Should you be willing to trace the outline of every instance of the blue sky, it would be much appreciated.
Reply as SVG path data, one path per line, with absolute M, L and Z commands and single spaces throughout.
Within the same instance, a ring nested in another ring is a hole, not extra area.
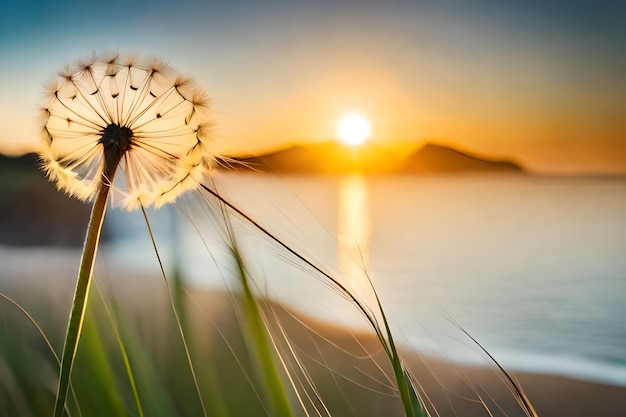
M 50 2 L 5 0 L 0 7 L 0 127 L 0 151 L 13 152 L 32 150 L 38 142 L 37 109 L 44 83 L 66 64 L 95 51 L 106 49 L 161 57 L 196 80 L 211 95 L 216 122 L 216 140 L 227 153 L 246 153 L 273 148 L 292 142 L 331 140 L 337 120 L 346 112 L 356 110 L 368 115 L 373 125 L 373 140 L 416 142 L 436 139 L 489 155 L 512 155 L 531 167 L 546 171 L 626 171 L 626 47 L 625 2 L 537 1 L 282 1 L 252 2 L 166 1 Z

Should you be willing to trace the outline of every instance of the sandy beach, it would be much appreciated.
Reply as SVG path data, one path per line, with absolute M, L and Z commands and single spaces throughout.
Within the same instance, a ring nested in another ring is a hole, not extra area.
M 427 395 L 427 399 L 442 416 L 487 416 L 485 409 L 477 401 L 479 395 L 494 415 L 512 416 L 523 415 L 505 384 L 503 375 L 493 366 L 476 367 L 460 366 L 442 359 L 422 356 L 415 352 L 405 350 L 402 354 Z M 590 382 L 556 375 L 520 372 L 511 372 L 511 376 L 515 379 L 528 397 L 539 416 L 549 417 L 568 416 L 578 417 L 587 416 L 622 416 L 626 411 L 626 387 Z M 378 352 L 377 360 L 384 367 L 384 358 L 380 355 L 378 343 L 372 335 L 363 333 L 358 334 L 321 322 L 312 320 L 308 323 L 330 343 L 342 346 L 348 351 L 357 352 L 365 346 L 369 353 Z M 358 364 L 346 365 L 346 370 Z M 403 415 L 399 409 L 397 415 Z M 308 336 L 300 336 L 301 340 Z
M 391 372 L 377 340 L 372 333 L 347 329 L 300 314 L 269 302 L 265 304 L 265 310 L 287 335 L 292 347 L 329 403 L 345 401 L 345 398 L 360 399 L 349 406 L 356 415 L 402 415 L 401 403 L 385 379 Z M 480 401 L 484 402 L 494 415 L 523 416 L 501 375 L 494 366 L 462 367 L 445 360 L 422 356 L 410 350 L 403 349 L 404 358 L 418 381 L 428 403 L 442 416 L 481 416 L 488 415 Z M 43 298 L 57 307 L 53 315 L 61 322 L 69 307 L 73 291 L 75 267 L 79 254 L 76 250 L 19 250 L 4 248 L 0 251 L 1 276 L 0 291 L 16 300 L 37 317 L 42 317 L 37 307 Z M 571 417 L 583 416 L 612 417 L 623 415 L 626 409 L 626 387 L 606 385 L 555 375 L 518 372 L 511 372 L 524 390 L 539 416 L 550 417 L 566 416 Z M 134 314 L 155 320 L 159 314 L 167 314 L 167 304 L 161 278 L 133 272 L 132 278 L 113 267 L 107 268 L 106 279 L 98 281 L 101 288 L 110 288 L 121 304 L 130 306 Z M 200 334 L 216 334 L 206 331 L 211 328 L 230 329 L 236 319 L 232 295 L 220 291 L 200 289 L 189 289 L 189 309 Z M 155 312 L 155 306 L 160 306 L 163 311 Z

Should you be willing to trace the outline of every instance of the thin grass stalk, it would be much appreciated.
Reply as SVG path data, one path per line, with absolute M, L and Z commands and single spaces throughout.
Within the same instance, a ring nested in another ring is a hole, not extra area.
M 241 254 L 238 248 L 234 232 L 226 210 L 228 206 L 223 202 L 219 203 L 229 239 L 229 247 L 237 269 L 237 273 L 243 292 L 243 299 L 244 309 L 249 331 L 247 340 L 254 345 L 252 350 L 253 358 L 256 362 L 267 398 L 270 404 L 272 415 L 286 417 L 293 417 L 293 413 L 284 384 L 272 353 L 271 344 L 268 338 L 268 329 L 265 325 L 263 316 L 258 306 L 257 300 L 252 290 Z
M 181 338 L 196 390 L 199 397 L 203 413 L 207 413 L 200 389 L 199 378 L 196 373 L 191 360 L 193 343 L 185 336 L 185 329 L 190 328 L 190 318 L 187 314 L 187 307 L 189 296 L 183 278 L 180 265 L 180 254 L 178 253 L 179 239 L 179 230 L 178 219 L 176 215 L 172 214 L 171 218 L 174 226 L 174 235 L 176 251 L 174 254 L 174 259 L 172 283 L 170 287 L 159 253 L 145 207 L 141 206 L 142 212 L 159 265 L 162 277 L 163 277 L 169 295 L 169 299 Z M 210 372 L 205 375 L 205 388 L 204 393 L 209 392 L 212 398 L 224 397 L 221 389 L 220 382 L 217 378 L 215 372 Z M 228 410 L 224 402 L 215 400 L 210 403 L 211 411 L 213 416 L 217 416 L 226 417 L 230 415 Z
M 255 353 L 256 361 L 260 369 L 260 376 L 263 382 L 263 386 L 269 399 L 273 415 L 285 417 L 293 417 L 293 412 L 290 405 L 285 387 L 275 362 L 267 335 L 262 315 L 258 307 L 257 301 L 250 287 L 247 275 L 244 266 L 243 261 L 237 248 L 233 243 L 231 250 L 236 263 L 238 276 L 243 290 L 245 313 L 251 337 L 250 338 L 254 346 L 253 352 Z
M 126 405 L 121 391 L 117 383 L 118 379 L 109 359 L 107 341 L 100 325 L 98 311 L 92 302 L 88 307 L 89 313 L 85 320 L 81 340 L 82 344 L 81 355 L 88 358 L 77 372 L 78 380 L 84 381 L 87 376 L 90 386 L 90 392 L 98 392 L 97 396 L 90 395 L 90 399 L 85 400 L 90 404 L 89 410 L 99 410 L 99 414 L 106 414 L 114 416 L 124 415 L 126 411 Z
M 18 309 L 31 323 L 36 329 L 45 342 L 47 346 L 54 358 L 58 365 L 60 365 L 60 360 L 49 339 L 41 327 L 36 321 L 32 315 L 23 307 L 17 302 L 8 296 L 1 292 L 0 293 L 0 298 L 2 298 L 10 303 Z
M 492 361 L 504 376 L 506 382 L 524 411 L 529 417 L 538 417 L 537 413 L 532 404 L 521 387 L 512 377 L 500 364 L 493 355 L 489 353 L 485 347 L 480 343 L 467 331 L 457 322 L 449 318 L 450 322 L 456 327 L 474 343 L 478 346 L 481 351 Z
M 181 244 L 180 239 L 180 227 L 178 218 L 175 213 L 175 211 L 168 207 L 168 213 L 170 217 L 173 248 L 173 254 L 172 272 L 171 276 L 173 297 L 175 306 L 180 316 L 181 322 L 185 328 L 188 325 L 186 300 L 185 295 L 185 286 L 183 280 L 183 275 L 181 269 L 180 258 L 181 260 L 180 249 Z
M 168 296 L 172 310 L 181 339 L 183 345 L 186 358 L 200 404 L 202 411 L 204 417 L 208 417 L 207 411 L 199 384 L 196 372 L 193 363 L 190 350 L 181 320 L 174 298 L 172 289 L 170 285 L 161 259 L 153 232 L 144 206 L 140 205 L 141 209 L 149 234 L 154 251 L 159 265 L 160 271 L 165 283 Z
M 17 308 L 30 322 L 34 326 L 45 342 L 47 346 L 54 358 L 57 365 L 60 367 L 61 361 L 52 344 L 47 336 L 41 327 L 30 313 L 23 307 L 19 303 L 8 296 L 1 292 L 0 293 L 0 298 L 3 298 Z M 73 395 L 76 407 L 78 411 L 81 415 L 76 396 L 76 394 L 72 385 L 71 380 L 69 388 Z M 70 408 L 66 407 L 66 411 L 69 416 L 69 409 Z
M 136 406 L 139 417 L 144 417 L 144 414 L 137 386 L 131 364 L 129 356 L 118 327 L 108 306 L 102 292 L 98 286 L 96 285 L 101 301 L 108 319 L 111 325 L 117 343 L 121 353 L 126 373 L 130 383 L 134 401 Z
M 227 207 L 231 209 L 273 241 L 320 274 L 331 281 L 357 308 L 361 312 L 372 327 L 392 365 L 405 412 L 408 417 L 426 417 L 426 411 L 402 364 L 398 353 L 381 303 L 376 295 L 377 305 L 384 322 L 385 331 L 382 330 L 372 312 L 344 285 L 335 278 L 294 250 L 273 234 L 231 203 L 222 197 L 219 193 L 203 184 L 199 184 L 202 188 L 216 198 Z
M 386 352 L 392 364 L 396 380 L 405 411 L 407 416 L 422 417 L 426 417 L 426 412 L 422 404 L 418 394 L 401 360 L 394 341 L 390 327 L 378 295 L 375 295 L 379 310 L 383 320 L 388 342 L 388 348 Z
M 199 184 L 203 189 L 208 192 L 220 201 L 227 207 L 232 210 L 281 247 L 329 280 L 353 303 L 357 306 L 358 310 L 362 313 L 375 331 L 379 339 L 384 340 L 379 328 L 378 324 L 372 314 L 354 294 L 344 285 L 335 278 L 326 272 L 290 247 L 281 240 L 227 200 L 223 198 L 220 194 L 203 184 Z

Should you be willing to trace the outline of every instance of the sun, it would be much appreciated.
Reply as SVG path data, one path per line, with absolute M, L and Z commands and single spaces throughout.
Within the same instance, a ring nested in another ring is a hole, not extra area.
M 351 113 L 344 116 L 340 121 L 337 128 L 337 134 L 340 141 L 347 145 L 354 146 L 358 146 L 364 143 L 369 138 L 371 130 L 370 122 L 363 115 L 355 113 Z

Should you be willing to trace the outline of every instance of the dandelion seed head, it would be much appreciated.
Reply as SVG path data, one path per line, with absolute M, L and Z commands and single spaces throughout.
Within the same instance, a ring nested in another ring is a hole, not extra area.
M 60 87 L 60 83 L 58 79 L 54 78 L 47 81 L 44 86 L 44 96 L 46 103 L 43 107 L 47 107 L 52 101 L 57 94 Z M 71 78 L 67 80 L 71 83 Z M 63 77 L 60 74 L 59 77 Z
M 163 61 L 153 57 L 149 61 L 147 66 L 152 73 L 158 73 L 166 76 L 169 72 L 170 77 L 173 73 L 173 68 L 167 63 Z
M 106 64 L 106 68 L 105 72 L 106 76 L 113 77 L 117 73 L 118 69 L 119 53 L 110 51 L 108 51 L 103 53 L 102 61 Z
M 39 120 L 41 125 L 44 126 L 42 134 L 43 133 L 47 138 L 49 135 L 45 126 L 50 118 L 51 116 L 50 110 L 46 107 L 41 107 L 40 112 Z
M 92 70 L 93 66 L 97 63 L 99 59 L 95 52 L 93 52 L 90 56 L 81 58 L 77 60 L 76 65 L 79 71 L 86 72 L 88 72 Z M 100 57 L 100 61 L 102 61 L 104 57 Z
M 83 200 L 93 199 L 102 183 L 112 183 L 111 200 L 114 205 L 133 210 L 141 205 L 158 207 L 173 200 L 181 193 L 197 186 L 214 157 L 208 150 L 211 126 L 208 96 L 188 78 L 179 75 L 168 65 L 156 59 L 142 60 L 134 56 L 122 56 L 114 52 L 106 52 L 100 55 L 94 54 L 66 67 L 46 86 L 45 102 L 41 109 L 43 147 L 40 153 L 43 169 L 56 186 L 70 195 Z
M 74 67 L 69 65 L 66 65 L 59 73 L 60 78 L 71 82 L 72 79 L 76 71 Z
M 107 64 L 117 64 L 120 58 L 120 54 L 118 51 L 112 50 L 105 50 L 102 54 L 102 62 L 106 63 Z

